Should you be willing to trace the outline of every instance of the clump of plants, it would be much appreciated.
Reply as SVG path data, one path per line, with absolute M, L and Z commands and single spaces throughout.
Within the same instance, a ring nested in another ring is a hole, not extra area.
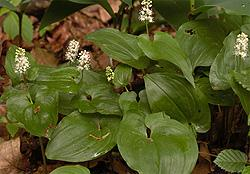
M 65 57 L 68 62 L 57 67 L 50 67 L 37 64 L 34 58 L 25 50 L 14 45 L 10 47 L 5 60 L 5 69 L 12 82 L 12 86 L 6 89 L 1 98 L 7 105 L 7 115 L 8 125 L 24 128 L 34 136 L 43 137 L 49 140 L 43 155 L 49 159 L 71 162 L 81 162 L 93 160 L 109 152 L 116 146 L 129 167 L 141 174 L 186 174 L 191 173 L 197 162 L 199 151 L 196 139 L 198 133 L 206 133 L 211 127 L 211 116 L 210 105 L 219 107 L 241 105 L 248 116 L 250 111 L 250 64 L 248 39 L 250 34 L 250 2 L 241 4 L 237 1 L 178 1 L 146 0 L 140 1 L 140 5 L 136 8 L 137 1 L 129 0 L 122 0 L 118 13 L 114 13 L 107 0 L 67 0 L 61 1 L 53 0 L 41 22 L 41 29 L 89 5 L 98 4 L 102 5 L 112 17 L 113 22 L 109 28 L 101 29 L 87 35 L 85 39 L 91 41 L 110 57 L 110 64 L 104 71 L 94 71 L 90 66 L 91 54 L 86 50 L 80 50 L 78 40 L 70 40 Z M 237 150 L 229 149 L 221 152 L 215 160 L 215 164 L 227 171 L 249 173 L 249 169 L 246 154 Z M 89 173 L 88 169 L 80 166 L 65 166 L 54 170 L 52 174 L 74 171 L 78 173 Z M 166 32 L 150 32 L 152 28 L 168 23 L 177 30 L 175 38 Z M 136 79 L 143 80 L 143 85 L 136 89 L 132 84 Z M 9 8 L 8 1 L 2 1 L 1 5 Z M 54 12 L 61 10 L 60 14 L 54 16 Z M 58 114 L 64 115 L 62 119 L 58 120 Z M 114 88 L 119 88 L 120 93 L 115 92 Z M 119 63 L 115 67 L 114 61 Z

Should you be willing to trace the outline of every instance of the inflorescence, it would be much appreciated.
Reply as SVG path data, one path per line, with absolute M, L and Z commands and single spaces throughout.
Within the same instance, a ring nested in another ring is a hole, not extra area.
M 152 0 L 143 0 L 141 3 L 142 6 L 139 12 L 139 20 L 145 22 L 153 23 L 154 21 L 153 13 L 152 8 Z
M 80 44 L 79 42 L 75 40 L 71 40 L 69 43 L 68 48 L 67 46 L 67 51 L 65 55 L 65 59 L 70 61 L 72 63 L 77 63 L 77 66 L 78 70 L 89 70 L 91 67 L 90 61 L 90 57 L 91 57 L 89 52 L 85 50 L 79 52 Z
M 107 79 L 109 82 L 114 80 L 114 72 L 110 66 L 107 66 L 106 69 L 106 75 Z
M 238 33 L 237 37 L 234 47 L 234 55 L 237 56 L 241 57 L 244 61 L 245 59 L 248 55 L 248 35 L 243 32 L 239 34 Z
M 15 52 L 15 73 L 21 74 L 21 75 L 26 73 L 26 71 L 30 68 L 30 64 L 28 58 L 25 54 L 25 49 L 18 47 Z

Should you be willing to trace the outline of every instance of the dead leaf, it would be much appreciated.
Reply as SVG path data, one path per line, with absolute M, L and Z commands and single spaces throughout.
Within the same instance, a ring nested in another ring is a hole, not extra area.
M 46 65 L 55 67 L 55 65 L 56 67 L 59 61 L 54 55 L 54 54 L 49 52 L 45 49 L 39 48 L 40 47 L 36 47 L 32 49 L 31 53 L 32 55 L 36 60 L 38 64 Z
M 27 168 L 28 164 L 28 163 L 20 152 L 20 138 L 17 138 L 12 140 L 6 141 L 0 144 L 0 174 L 19 174 Z

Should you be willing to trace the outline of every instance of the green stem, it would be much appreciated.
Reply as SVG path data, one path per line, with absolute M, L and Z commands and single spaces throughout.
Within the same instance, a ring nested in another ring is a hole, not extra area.
M 18 42 L 20 48 L 22 45 L 22 18 L 23 14 L 20 12 L 18 12 L 17 15 L 18 15 L 19 23 L 19 41 L 18 39 L 19 43 Z
M 41 149 L 43 162 L 45 173 L 46 174 L 48 174 L 47 167 L 46 159 L 45 154 L 44 148 L 43 144 L 42 139 L 43 138 L 39 137 L 39 141 Z
M 190 0 L 190 7 L 192 13 L 195 9 L 195 0 Z

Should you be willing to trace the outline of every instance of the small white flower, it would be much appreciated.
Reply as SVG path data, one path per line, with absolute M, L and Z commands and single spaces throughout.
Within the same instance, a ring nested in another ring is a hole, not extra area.
M 106 75 L 107 79 L 109 82 L 114 80 L 114 73 L 111 67 L 109 66 L 107 66 L 106 69 Z
M 65 59 L 71 61 L 69 62 L 74 62 L 78 54 L 79 49 L 80 45 L 78 41 L 74 40 L 71 40 L 68 45 L 67 50 L 65 55 Z
M 237 56 L 241 57 L 244 61 L 245 59 L 248 55 L 248 35 L 243 32 L 242 33 L 237 35 L 237 37 L 234 47 L 234 55 Z
M 85 70 L 83 69 L 88 70 L 89 70 L 91 66 L 90 65 L 90 53 L 88 51 L 84 50 L 85 51 L 81 51 L 79 54 L 78 64 L 77 68 L 80 70 Z
M 143 0 L 141 3 L 142 6 L 139 12 L 139 20 L 145 22 L 147 21 L 151 23 L 154 22 L 152 7 L 152 0 Z
M 18 47 L 15 52 L 15 73 L 21 74 L 25 74 L 28 69 L 30 68 L 30 64 L 28 58 L 25 54 L 25 49 Z

